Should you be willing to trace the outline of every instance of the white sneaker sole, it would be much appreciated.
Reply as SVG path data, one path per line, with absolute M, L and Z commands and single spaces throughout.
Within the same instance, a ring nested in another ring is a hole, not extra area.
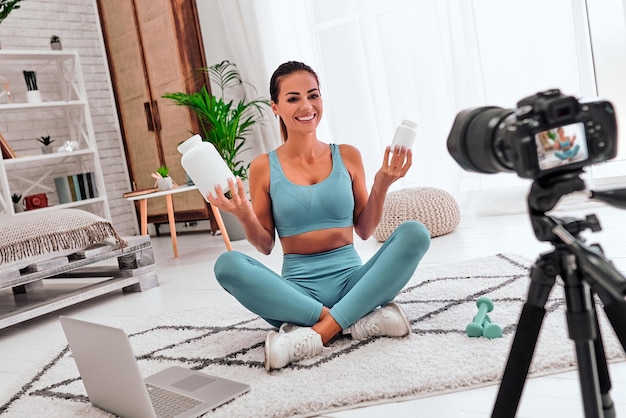
M 274 340 L 279 334 L 274 331 L 270 331 L 267 335 L 265 340 L 264 353 L 264 366 L 266 371 L 268 372 L 272 370 L 271 353 L 270 348 Z
M 386 303 L 385 307 L 391 307 L 400 315 L 408 330 L 405 334 L 398 336 L 399 337 L 403 337 L 408 335 L 411 334 L 412 330 L 410 321 L 407 316 L 403 309 L 395 302 L 391 302 L 387 304 Z

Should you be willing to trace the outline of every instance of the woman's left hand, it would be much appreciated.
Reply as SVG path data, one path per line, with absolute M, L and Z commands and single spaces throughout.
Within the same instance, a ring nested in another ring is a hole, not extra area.
M 386 188 L 390 186 L 395 181 L 405 176 L 412 164 L 412 153 L 411 149 L 404 147 L 395 147 L 393 151 L 392 151 L 390 146 L 387 146 L 385 152 L 382 166 L 376 174 L 374 182 L 377 183 Z

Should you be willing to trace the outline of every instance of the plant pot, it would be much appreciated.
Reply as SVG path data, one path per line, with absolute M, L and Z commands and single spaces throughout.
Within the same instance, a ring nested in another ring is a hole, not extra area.
M 171 177 L 167 177 L 163 178 L 157 179 L 157 186 L 159 190 L 169 190 L 173 188 L 173 184 L 172 179 Z
M 36 90 L 31 90 L 26 92 L 26 96 L 28 104 L 29 103 L 41 103 L 42 101 L 40 91 Z
M 54 42 L 50 44 L 52 50 L 62 50 L 62 43 L 60 42 Z
M 22 201 L 15 203 L 13 203 L 14 211 L 16 213 L 20 213 L 24 211 L 24 205 Z
M 52 145 L 45 145 L 41 147 L 42 153 L 43 154 L 50 154 L 54 152 L 54 149 Z
M 241 223 L 235 216 L 228 212 L 220 210 L 220 214 L 222 218 L 225 228 L 231 241 L 235 241 L 245 239 L 246 237 L 245 231 Z

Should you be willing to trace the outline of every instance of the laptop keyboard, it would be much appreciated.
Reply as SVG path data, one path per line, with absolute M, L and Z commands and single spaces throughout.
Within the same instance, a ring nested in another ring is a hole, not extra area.
M 157 386 L 146 383 L 146 386 L 156 414 L 158 418 L 166 418 L 175 417 L 189 410 L 202 403 L 201 401 Z

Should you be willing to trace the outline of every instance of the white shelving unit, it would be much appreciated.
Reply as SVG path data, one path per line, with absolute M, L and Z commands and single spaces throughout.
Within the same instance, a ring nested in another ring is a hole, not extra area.
M 0 50 L 0 77 L 10 83 L 13 103 L 0 103 L 0 132 L 16 154 L 16 158 L 0 159 L 0 212 L 18 216 L 23 213 L 14 211 L 11 194 L 20 194 L 24 197 L 45 192 L 49 207 L 34 209 L 39 212 L 72 207 L 84 209 L 110 220 L 111 216 L 89 107 L 78 53 L 74 51 Z M 60 204 L 54 178 L 89 172 L 93 174 L 97 196 Z M 42 97 L 41 103 L 29 103 L 26 99 L 26 86 L 22 71 L 36 71 L 38 87 Z M 48 135 L 52 137 L 57 152 L 42 155 L 39 142 L 35 139 Z M 79 145 L 74 151 L 58 151 L 65 141 L 74 141 Z

